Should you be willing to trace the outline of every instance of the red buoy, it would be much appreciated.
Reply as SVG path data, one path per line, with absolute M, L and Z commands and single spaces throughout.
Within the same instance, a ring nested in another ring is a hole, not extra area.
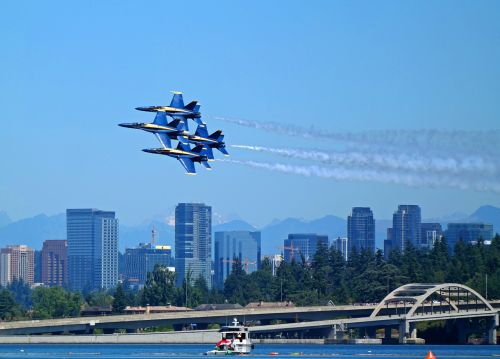
M 431 352 L 433 351 L 429 351 L 426 357 L 424 358 L 427 359 L 437 359 L 436 356 Z

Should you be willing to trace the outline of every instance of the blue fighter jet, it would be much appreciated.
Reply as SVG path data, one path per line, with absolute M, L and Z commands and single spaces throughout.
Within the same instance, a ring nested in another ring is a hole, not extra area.
M 197 101 L 193 101 L 184 106 L 182 92 L 172 91 L 173 97 L 169 106 L 157 106 L 137 107 L 136 110 L 151 112 L 163 112 L 168 115 L 176 119 L 182 120 L 185 124 L 187 131 L 188 129 L 187 119 L 192 119 L 199 124 L 203 124 L 201 117 L 201 113 L 199 112 L 200 106 Z
M 172 147 L 170 139 L 186 138 L 186 140 L 190 133 L 186 130 L 184 122 L 179 119 L 175 119 L 169 123 L 165 112 L 157 112 L 153 123 L 125 123 L 119 124 L 119 126 L 129 128 L 139 129 L 155 134 L 155 135 L 164 147 Z
M 198 126 L 196 131 L 194 135 L 188 134 L 187 141 L 196 145 L 204 145 L 207 151 L 207 156 L 209 161 L 214 161 L 213 148 L 216 148 L 226 156 L 230 156 L 226 149 L 225 143 L 223 140 L 224 136 L 221 130 L 218 130 L 213 133 L 209 135 L 207 128 L 205 124 Z M 179 141 L 185 142 L 185 138 L 183 139 L 179 138 Z
M 143 149 L 144 152 L 165 155 L 178 159 L 186 170 L 186 174 L 191 175 L 196 175 L 196 172 L 194 163 L 197 162 L 201 163 L 206 169 L 211 170 L 211 168 L 207 161 L 208 159 L 206 152 L 208 150 L 201 145 L 197 146 L 190 150 L 190 146 L 179 142 L 177 148 L 163 148 Z

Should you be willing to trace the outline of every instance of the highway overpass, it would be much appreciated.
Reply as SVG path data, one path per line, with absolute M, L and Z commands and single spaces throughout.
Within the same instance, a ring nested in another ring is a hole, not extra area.
M 251 325 L 250 330 L 256 334 L 300 332 L 323 329 L 323 335 L 332 336 L 329 331 L 340 332 L 353 328 L 390 328 L 397 327 L 400 334 L 400 341 L 405 342 L 409 339 L 416 338 L 415 323 L 422 321 L 445 320 L 469 320 L 487 317 L 489 321 L 488 328 L 490 341 L 496 340 L 496 332 L 494 328 L 498 325 L 498 310 L 500 301 L 488 302 L 476 292 L 466 286 L 451 283 L 441 284 L 417 284 L 404 285 L 393 291 L 377 305 L 354 305 L 332 306 L 261 308 L 245 308 L 233 310 L 189 311 L 184 312 L 109 316 L 4 322 L 0 322 L 0 336 L 9 335 L 20 335 L 72 333 L 91 333 L 95 329 L 99 329 L 108 334 L 120 329 L 132 333 L 139 329 L 172 325 L 178 329 L 195 323 L 200 329 L 211 323 L 228 324 L 235 316 L 240 321 Z M 277 321 L 283 323 L 270 325 Z

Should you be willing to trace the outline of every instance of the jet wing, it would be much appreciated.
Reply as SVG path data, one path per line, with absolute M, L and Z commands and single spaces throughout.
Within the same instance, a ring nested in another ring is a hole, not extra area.
M 191 159 L 183 157 L 178 158 L 178 159 L 186 170 L 186 174 L 191 175 L 196 175 L 196 172 L 194 163 Z
M 164 148 L 172 148 L 170 138 L 167 133 L 163 133 L 154 133 L 157 138 Z

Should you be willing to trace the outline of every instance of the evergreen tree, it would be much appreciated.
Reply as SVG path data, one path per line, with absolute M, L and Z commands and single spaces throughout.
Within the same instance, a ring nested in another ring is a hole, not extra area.
M 247 274 L 243 269 L 241 262 L 238 258 L 234 258 L 231 272 L 226 279 L 224 283 L 224 295 L 227 300 L 231 303 L 238 303 L 242 305 L 247 304 L 247 299 L 245 291 L 245 286 L 247 278 Z
M 317 291 L 319 299 L 325 299 L 331 297 L 333 290 L 334 285 L 332 275 L 333 270 L 330 264 L 329 251 L 327 247 L 319 245 L 313 259 L 311 266 L 312 284 L 315 290 Z
M 248 278 L 251 282 L 252 298 L 248 301 L 263 301 L 270 302 L 276 300 L 277 284 L 277 280 L 272 274 L 272 266 L 270 260 L 266 257 L 262 262 L 261 269 L 254 272 L 249 275 Z
M 326 299 L 331 300 L 335 303 L 346 303 L 348 296 L 348 292 L 343 283 L 343 276 L 346 269 L 346 262 L 341 252 L 337 250 L 332 246 L 329 252 L 329 265 L 331 269 L 331 273 L 332 293 L 329 293 L 329 297 Z
M 126 306 L 127 306 L 128 298 L 126 294 L 122 283 L 119 283 L 116 288 L 115 293 L 113 299 L 112 307 L 113 313 L 123 313 Z
M 20 309 L 15 300 L 12 294 L 9 290 L 5 289 L 0 289 L 0 319 L 5 320 L 10 320 L 15 318 L 20 315 Z
M 7 287 L 8 290 L 11 291 L 15 299 L 16 303 L 26 310 L 30 308 L 32 304 L 32 291 L 29 284 L 25 283 L 22 279 L 14 279 Z

